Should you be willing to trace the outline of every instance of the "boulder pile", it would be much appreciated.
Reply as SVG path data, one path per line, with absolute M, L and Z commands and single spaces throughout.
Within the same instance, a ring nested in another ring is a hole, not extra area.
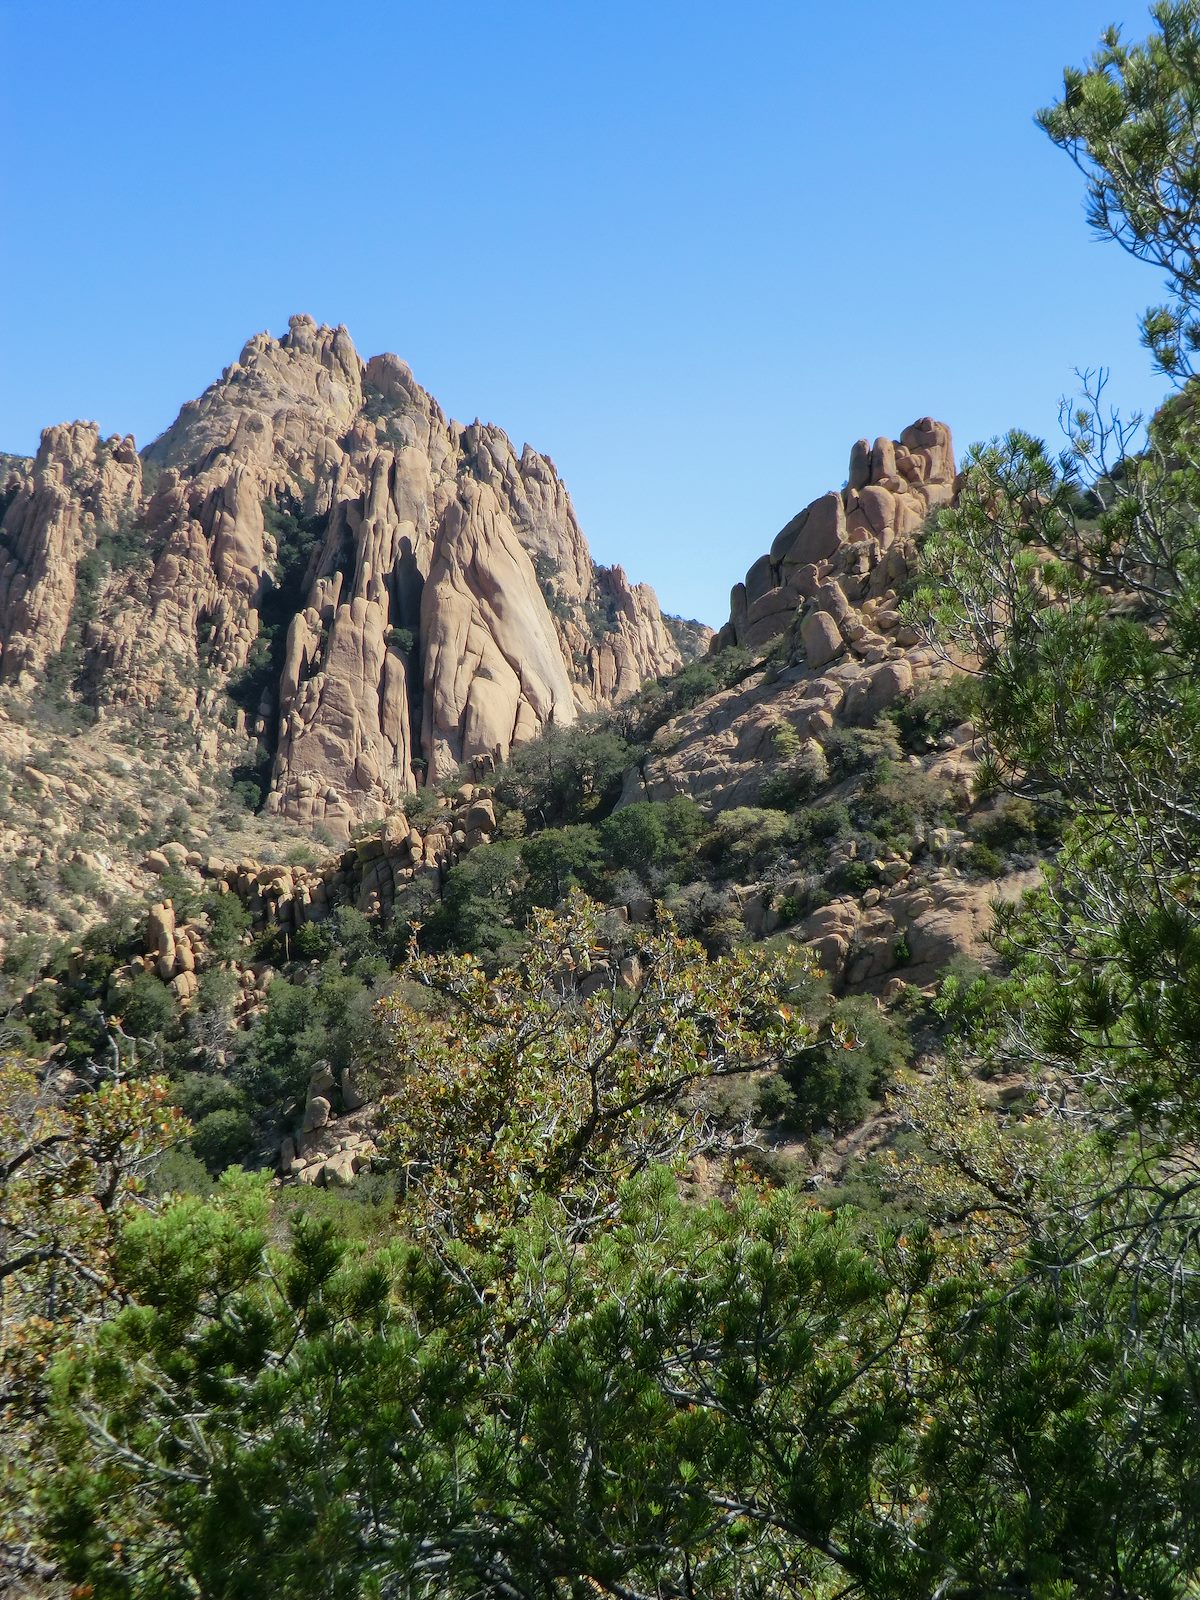
M 279 1157 L 280 1176 L 311 1185 L 348 1187 L 360 1172 L 369 1170 L 377 1153 L 371 1113 L 348 1066 L 337 1079 L 328 1063 L 322 1062 L 314 1069 L 309 1082 L 303 1112 L 296 1125 L 282 1141 Z

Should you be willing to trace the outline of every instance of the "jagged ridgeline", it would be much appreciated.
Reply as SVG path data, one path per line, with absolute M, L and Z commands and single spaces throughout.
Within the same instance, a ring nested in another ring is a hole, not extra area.
M 568 726 L 582 713 L 613 704 L 707 646 L 708 630 L 663 617 L 652 590 L 594 562 L 553 462 L 527 445 L 519 454 L 499 427 L 453 423 L 395 355 L 360 360 L 348 333 L 298 315 L 282 339 L 256 334 L 233 365 L 140 456 L 131 437 L 102 439 L 93 423 L 48 428 L 36 458 L 0 458 L 0 681 L 11 700 L 119 723 L 155 718 L 205 767 L 225 770 L 252 803 L 339 837 L 467 761 L 489 767 L 547 725 Z

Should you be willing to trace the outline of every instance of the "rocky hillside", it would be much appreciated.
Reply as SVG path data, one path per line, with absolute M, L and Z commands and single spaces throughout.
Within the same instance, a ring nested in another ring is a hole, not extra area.
M 749 675 L 732 687 L 699 703 L 661 730 L 649 759 L 643 762 L 628 792 L 654 798 L 682 792 L 720 809 L 754 801 L 777 759 L 780 725 L 790 728 L 798 762 L 813 758 L 835 726 L 872 726 L 883 712 L 946 671 L 945 664 L 899 616 L 899 597 L 916 555 L 916 536 L 930 511 L 953 500 L 955 477 L 953 446 L 947 425 L 925 418 L 905 429 L 899 440 L 858 441 L 852 448 L 847 486 L 821 496 L 791 519 L 731 593 L 731 618 L 709 644 L 712 654 L 743 646 L 751 660 L 769 658 L 770 673 Z
M 988 960 L 994 901 L 1015 899 L 1037 879 L 1046 820 L 976 794 L 977 758 L 962 677 L 903 620 L 899 604 L 917 554 L 917 536 L 931 511 L 953 501 L 957 471 L 947 425 L 923 417 L 892 439 L 860 440 L 852 447 L 846 486 L 821 496 L 792 518 L 732 592 L 730 619 L 710 643 L 713 656 L 745 659 L 728 683 L 664 722 L 626 783 L 623 804 L 688 794 L 717 819 L 744 865 L 734 892 L 740 919 L 754 936 L 783 929 L 815 949 L 835 988 L 881 991 L 896 983 L 933 984 L 955 956 Z
M 706 647 L 711 630 L 663 618 L 652 590 L 594 562 L 553 462 L 487 423 L 455 424 L 393 354 L 361 361 L 347 332 L 295 316 L 282 339 L 256 334 L 234 364 L 145 451 L 84 421 L 47 428 L 36 458 L 0 459 L 0 760 L 9 812 L 0 847 L 12 901 L 43 909 L 69 897 L 54 875 L 65 861 L 91 891 L 125 892 L 134 884 L 127 867 L 187 813 L 193 833 L 234 832 L 256 812 L 337 840 L 468 762 L 485 771 L 541 729 L 615 703 Z
M 197 760 L 228 760 L 242 740 L 241 764 L 262 770 L 268 810 L 345 835 L 354 820 L 379 815 L 402 795 L 474 758 L 494 762 L 546 724 L 569 725 L 580 712 L 614 702 L 682 660 L 651 590 L 592 562 L 567 493 L 550 460 L 527 446 L 518 454 L 500 428 L 452 423 L 395 355 L 361 361 L 347 333 L 295 316 L 282 340 L 262 333 L 141 457 L 131 437 L 102 440 L 93 424 L 77 423 L 47 429 L 35 462 L 7 458 L 0 543 L 0 680 L 36 702 L 49 677 L 105 718 L 164 711 L 194 729 Z
M 607 907 L 611 960 L 592 954 L 588 983 L 620 984 L 630 929 L 654 923 L 659 905 L 713 954 L 771 934 L 814 951 L 823 975 L 824 1006 L 867 1041 L 848 1086 L 839 1067 L 820 1094 L 772 1085 L 762 1106 L 788 1159 L 816 1161 L 792 1136 L 824 1127 L 839 1136 L 822 1157 L 822 1182 L 894 1129 L 879 1102 L 921 1032 L 951 964 L 990 965 L 994 905 L 1031 887 L 1056 839 L 1051 819 L 1027 805 L 979 793 L 969 679 L 928 646 L 900 608 L 927 513 L 954 498 L 956 476 L 949 429 L 929 420 L 852 451 L 848 483 L 795 516 L 732 594 L 731 617 L 705 656 L 644 684 L 603 675 L 607 663 L 633 674 L 633 627 L 609 629 L 591 649 L 592 679 L 568 678 L 566 652 L 607 578 L 586 589 L 586 552 L 561 487 L 540 457 L 491 454 L 494 481 L 461 472 L 430 555 L 419 515 L 398 521 L 397 497 L 415 493 L 397 463 L 429 471 L 433 409 L 426 410 L 421 444 L 384 451 L 365 502 L 317 496 L 321 467 L 299 456 L 290 488 L 228 489 L 236 508 L 262 506 L 256 552 L 314 528 L 304 579 L 310 604 L 290 615 L 277 690 L 281 714 L 266 815 L 239 829 L 205 822 L 203 794 L 124 833 L 126 905 L 58 957 L 15 955 L 19 1011 L 35 1040 L 68 1060 L 90 1059 L 105 1037 L 128 1049 L 120 1021 L 161 1034 L 186 1100 L 194 1074 L 232 1075 L 228 1104 L 204 1110 L 198 1148 L 212 1165 L 234 1157 L 221 1129 L 236 1116 L 236 1154 L 312 1182 L 346 1182 L 371 1159 L 371 1109 L 352 1071 L 372 1058 L 371 1008 L 418 935 L 422 948 L 474 950 L 492 961 L 519 960 L 531 914 L 581 887 Z M 127 670 L 107 686 L 102 719 L 18 770 L 51 836 L 60 812 L 87 806 L 91 772 L 133 812 L 130 766 L 104 747 L 136 702 L 137 662 L 153 655 L 132 630 L 135 579 L 114 565 L 86 633 L 85 655 L 128 638 Z M 226 460 L 209 435 L 238 380 L 227 377 L 147 453 L 148 471 L 163 463 L 150 505 L 189 493 L 178 460 Z M 478 771 L 418 787 L 415 755 L 390 790 L 369 788 L 340 732 L 403 726 L 428 752 L 426 778 L 471 759 Z M 510 741 L 478 732 L 506 640 L 530 685 L 536 673 L 517 652 L 526 630 L 542 687 L 559 671 L 570 687 L 539 723 L 519 693 Z M 107 457 L 92 505 L 62 529 L 114 517 L 141 465 L 130 447 Z M 381 815 L 336 848 L 295 848 L 314 797 L 345 822 L 369 800 Z M 179 744 L 153 752 L 157 786 L 187 784 L 189 755 Z M 66 868 L 69 888 L 120 865 L 76 849 Z M 438 696 L 459 692 L 455 666 L 467 681 L 453 741 Z M 247 719 L 216 735 L 199 717 L 217 763 Z M 425 653 L 419 716 L 406 667 Z M 270 725 L 272 675 L 249 732 Z M 413 625 L 400 640 L 375 635 L 397 615 Z M 289 359 L 266 340 L 258 350 L 271 370 Z M 353 566 L 328 565 L 349 539 L 359 554 Z M 607 714 L 572 729 L 577 713 L 609 702 Z M 279 583 L 256 613 L 269 631 Z M 299 424 L 278 422 L 273 438 L 294 439 Z M 373 550 L 392 581 L 375 584 Z M 671 620 L 685 644 L 705 637 Z

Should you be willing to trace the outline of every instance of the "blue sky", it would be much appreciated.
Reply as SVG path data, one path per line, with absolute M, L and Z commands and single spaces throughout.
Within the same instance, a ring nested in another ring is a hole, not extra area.
M 732 584 L 800 505 L 843 480 L 849 445 L 931 413 L 950 423 L 960 445 L 1017 424 L 1050 435 L 1076 366 L 1106 363 L 1123 408 L 1149 407 L 1163 390 L 1136 338 L 1136 313 L 1159 295 L 1154 273 L 1088 236 L 1080 178 L 1031 121 L 1112 20 L 1138 38 L 1149 30 L 1145 5 L 1116 0 L 923 0 L 923 4 L 676 0 L 510 0 L 488 7 L 394 0 L 143 1 L 0 0 L 0 197 L 6 237 L 0 256 L 0 449 L 31 452 L 43 425 L 82 416 L 149 442 L 261 327 L 280 333 L 294 310 L 348 326 L 362 355 L 395 349 L 454 417 L 491 420 L 554 457 L 597 556 L 653 583 L 665 608 L 720 623 Z

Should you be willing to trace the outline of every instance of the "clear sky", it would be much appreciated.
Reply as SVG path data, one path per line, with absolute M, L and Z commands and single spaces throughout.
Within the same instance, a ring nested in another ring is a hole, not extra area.
M 1088 236 L 1079 177 L 1031 121 L 1112 20 L 1138 38 L 1149 30 L 1144 0 L 837 0 L 507 0 L 489 5 L 384 0 L 0 0 L 0 449 L 31 453 L 43 425 L 81 416 L 149 442 L 263 327 L 280 334 L 295 310 L 348 327 L 362 355 L 395 349 L 454 417 L 491 420 L 556 460 L 597 556 L 653 583 L 665 608 L 720 623 L 731 586 L 797 508 L 844 478 L 849 445 L 930 413 L 949 422 L 960 445 L 1018 424 L 1049 436 L 1076 366 L 1105 363 L 1123 408 L 1150 406 L 1162 389 L 1136 339 L 1136 312 L 1159 296 L 1155 274 Z

